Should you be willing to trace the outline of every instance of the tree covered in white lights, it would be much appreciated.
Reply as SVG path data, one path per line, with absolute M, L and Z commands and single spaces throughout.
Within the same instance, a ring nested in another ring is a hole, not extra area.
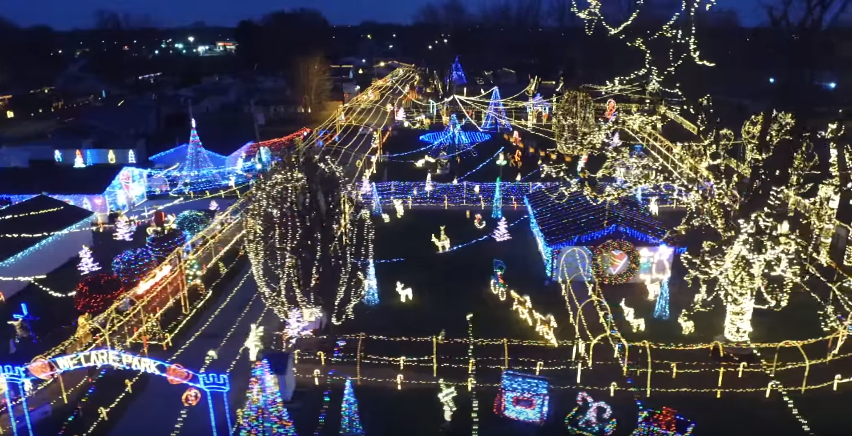
M 135 229 L 130 222 L 130 220 L 125 216 L 123 215 L 118 217 L 116 221 L 116 230 L 114 234 L 114 239 L 121 241 L 132 241 L 134 235 Z
M 90 273 L 101 269 L 100 263 L 95 262 L 92 257 L 92 252 L 88 247 L 84 245 L 79 253 L 80 258 L 80 262 L 77 267 L 81 274 L 82 275 L 86 275 Z
M 336 324 L 351 316 L 354 305 L 363 299 L 363 260 L 372 257 L 373 227 L 369 212 L 369 204 L 362 202 L 356 186 L 343 182 L 343 171 L 329 157 L 299 161 L 286 159 L 255 186 L 252 198 L 246 212 L 246 246 L 253 273 L 264 302 L 283 320 L 289 318 L 293 309 L 298 309 L 304 314 L 320 309 Z
M 491 236 L 499 242 L 511 239 L 511 236 L 508 230 L 508 226 L 506 218 L 502 217 L 499 221 L 497 227 Z

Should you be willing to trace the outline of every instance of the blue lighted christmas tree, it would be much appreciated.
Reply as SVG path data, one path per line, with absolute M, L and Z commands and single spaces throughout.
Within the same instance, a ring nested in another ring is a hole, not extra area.
M 193 186 L 202 181 L 207 182 L 222 182 L 217 172 L 213 171 L 214 167 L 211 162 L 208 154 L 206 150 L 203 146 L 196 129 L 196 122 L 192 118 L 192 126 L 189 144 L 187 146 L 187 153 L 186 158 L 179 171 L 182 176 L 180 182 L 180 186 L 187 190 L 192 190 Z
M 346 436 L 364 435 L 365 433 L 361 425 L 358 409 L 358 404 L 354 394 L 351 379 L 347 378 L 344 391 L 341 412 L 342 413 L 340 434 Z
M 665 320 L 669 318 L 669 279 L 667 276 L 660 284 L 660 289 L 655 306 L 654 317 L 658 319 L 662 319 Z
M 492 93 L 491 100 L 482 125 L 482 130 L 512 130 L 511 126 L 507 119 L 505 110 L 499 90 L 499 88 L 495 87 Z
M 261 435 L 290 436 L 295 436 L 296 432 L 287 410 L 284 406 L 277 383 L 277 379 L 272 374 L 268 363 L 265 359 L 255 363 L 250 380 L 246 402 L 240 418 L 239 429 L 239 436 L 257 436 Z
M 373 215 L 381 215 L 382 213 L 381 200 L 377 190 L 376 184 L 372 182 L 372 199 L 373 203 L 372 210 Z
M 496 181 L 495 186 L 494 195 L 492 204 L 493 208 L 492 211 L 492 218 L 502 218 L 502 197 L 500 185 L 502 180 L 498 177 Z
M 377 282 L 375 268 L 373 259 L 371 258 L 368 263 L 367 276 L 365 280 L 365 293 L 364 302 L 369 306 L 374 306 L 379 304 L 379 298 L 377 286 Z
M 463 85 L 467 83 L 463 70 L 460 64 L 457 56 L 451 68 L 449 79 L 448 81 L 450 85 Z

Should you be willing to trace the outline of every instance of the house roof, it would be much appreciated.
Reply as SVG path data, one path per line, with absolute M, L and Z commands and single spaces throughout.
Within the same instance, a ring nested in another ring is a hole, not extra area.
M 27 168 L 6 168 L 0 169 L 0 196 L 5 195 L 40 194 L 44 193 L 55 194 L 102 194 L 123 168 L 110 165 L 95 165 L 83 168 L 75 168 L 71 166 L 55 165 L 52 162 L 48 165 L 33 165 Z
M 558 186 L 536 190 L 526 197 L 528 206 L 546 244 L 551 248 L 557 248 L 575 245 L 592 245 L 588 243 L 607 237 L 616 232 L 626 239 L 654 244 L 662 243 L 668 232 L 662 223 L 652 217 L 633 198 L 621 198 L 618 203 L 592 202 L 582 192 L 561 193 Z
M 202 113 L 195 116 L 198 134 L 204 148 L 226 157 L 248 142 L 256 140 L 255 134 L 253 114 L 244 112 L 224 112 L 220 113 Z M 181 142 L 188 142 L 190 137 L 190 126 L 170 130 L 167 137 L 179 138 Z M 153 155 L 175 147 L 171 144 L 163 144 L 158 147 L 149 147 L 149 154 Z
M 2 243 L 0 243 L 0 262 L 5 260 L 49 238 L 51 233 L 63 230 L 92 216 L 93 212 L 44 195 L 39 195 L 30 199 L 0 210 L 0 235 L 17 234 L 30 234 L 47 233 L 49 234 L 41 237 L 2 237 Z M 22 217 L 11 217 L 29 213 L 34 214 Z M 35 213 L 33 212 L 48 211 L 43 213 Z

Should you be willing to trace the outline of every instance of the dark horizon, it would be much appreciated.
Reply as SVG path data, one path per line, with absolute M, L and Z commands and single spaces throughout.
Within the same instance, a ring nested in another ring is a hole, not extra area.
M 239 4 L 241 11 L 234 11 L 233 3 L 225 0 L 185 0 L 176 8 L 171 0 L 149 0 L 143 3 L 118 5 L 108 0 L 84 0 L 74 4 L 40 5 L 54 0 L 34 0 L 26 3 L 13 3 L 7 6 L 0 16 L 22 27 L 46 25 L 60 31 L 91 29 L 95 27 L 95 12 L 101 9 L 138 16 L 149 15 L 153 20 L 154 28 L 176 28 L 185 27 L 197 22 L 203 22 L 210 27 L 236 27 L 239 21 L 246 19 L 258 19 L 268 13 L 285 9 L 302 8 L 318 9 L 334 26 L 358 25 L 366 21 L 403 25 L 410 25 L 417 9 L 433 0 L 412 0 L 405 2 L 391 2 L 387 0 L 323 0 L 321 4 L 314 0 L 245 0 Z M 756 0 L 717 0 L 712 10 L 731 9 L 737 12 L 742 27 L 755 27 L 765 23 L 765 15 Z M 476 14 L 480 10 L 479 3 L 470 2 L 469 11 Z

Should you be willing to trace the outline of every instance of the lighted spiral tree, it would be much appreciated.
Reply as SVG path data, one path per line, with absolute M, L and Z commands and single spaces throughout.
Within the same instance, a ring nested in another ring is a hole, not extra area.
M 341 170 L 326 157 L 318 160 L 308 159 L 298 162 L 288 159 L 279 167 L 268 174 L 254 190 L 253 199 L 246 213 L 246 245 L 253 272 L 264 301 L 282 319 L 288 319 L 292 308 L 299 308 L 310 321 L 320 308 L 329 315 L 333 323 L 338 324 L 351 317 L 354 305 L 363 298 L 363 284 L 358 278 L 362 262 L 370 256 L 373 238 L 373 228 L 368 209 L 357 200 L 358 196 L 354 189 L 344 183 Z

